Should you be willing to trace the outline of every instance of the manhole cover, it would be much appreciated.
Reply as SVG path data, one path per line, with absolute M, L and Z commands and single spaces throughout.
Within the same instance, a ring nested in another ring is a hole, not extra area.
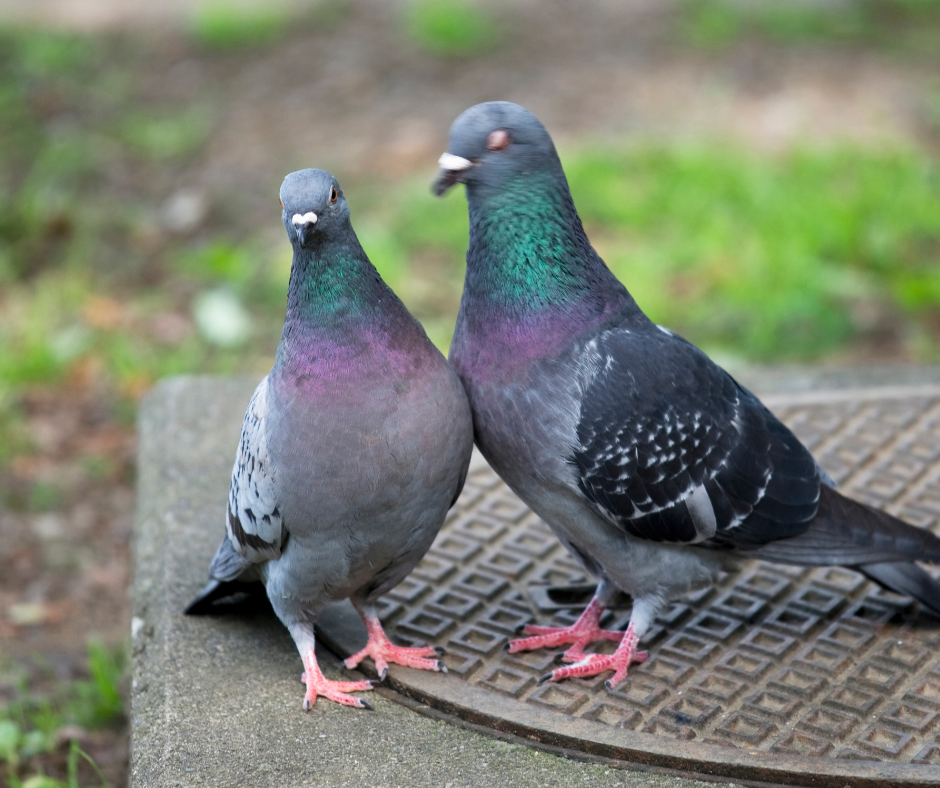
M 651 651 L 648 663 L 632 666 L 627 680 L 611 693 L 600 676 L 538 685 L 538 678 L 552 668 L 556 652 L 545 650 L 508 655 L 501 648 L 525 622 L 564 626 L 574 620 L 592 593 L 591 581 L 544 524 L 480 460 L 473 465 L 464 491 L 431 550 L 412 575 L 385 598 L 382 617 L 399 642 L 445 647 L 449 676 L 392 667 L 391 686 L 434 708 L 469 721 L 576 752 L 734 778 L 818 785 L 940 785 L 940 621 L 905 598 L 883 591 L 856 573 L 839 567 L 810 569 L 752 561 L 711 589 L 680 600 L 666 609 L 643 643 Z M 808 446 L 845 493 L 900 516 L 914 524 L 940 532 L 940 387 L 842 392 L 765 400 Z M 321 622 L 325 640 L 348 653 L 363 640 L 340 609 Z M 624 598 L 605 625 L 625 629 L 630 601 Z

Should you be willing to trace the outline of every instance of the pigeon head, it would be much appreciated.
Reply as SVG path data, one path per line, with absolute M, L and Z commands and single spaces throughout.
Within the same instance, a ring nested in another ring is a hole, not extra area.
M 283 207 L 282 220 L 292 244 L 296 247 L 309 248 L 320 238 L 327 238 L 348 232 L 350 226 L 348 205 L 336 179 L 328 172 L 317 169 L 304 169 L 287 175 L 280 188 L 280 200 Z
M 560 330 L 557 320 L 550 331 L 562 334 L 580 321 L 595 320 L 624 304 L 629 296 L 592 248 L 576 210 L 560 160 L 547 130 L 531 112 L 516 104 L 501 101 L 482 103 L 465 110 L 452 124 L 447 151 L 440 159 L 441 170 L 433 189 L 439 196 L 456 183 L 465 183 L 469 217 L 469 235 L 466 276 L 456 337 L 463 332 L 502 332 L 505 325 L 512 334 L 523 323 L 542 321 L 540 330 L 562 313 L 568 329 Z
M 434 194 L 440 196 L 457 183 L 465 183 L 470 191 L 485 188 L 498 188 L 516 175 L 548 166 L 560 166 L 551 137 L 538 119 L 525 108 L 511 102 L 495 101 L 476 105 L 463 112 L 453 123 L 450 131 L 448 149 L 439 160 L 441 169 L 433 185 Z

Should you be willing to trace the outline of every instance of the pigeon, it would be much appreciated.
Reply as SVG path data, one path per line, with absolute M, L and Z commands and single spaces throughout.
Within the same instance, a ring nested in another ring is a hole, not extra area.
M 561 628 L 526 626 L 527 637 L 505 644 L 509 652 L 571 644 L 561 657 L 568 664 L 544 676 L 543 681 L 615 671 L 605 685 L 612 689 L 626 677 L 629 664 L 648 659 L 638 644 L 665 603 L 711 584 L 747 557 L 807 566 L 844 565 L 940 614 L 940 585 L 912 561 L 940 562 L 940 541 L 934 535 L 840 494 L 807 449 L 757 398 L 683 337 L 651 321 L 591 246 L 574 205 L 560 161 L 548 132 L 532 113 L 511 102 L 488 102 L 469 108 L 454 121 L 433 189 L 439 196 L 457 183 L 465 184 L 470 216 L 465 284 L 449 358 L 468 392 L 478 448 L 497 474 L 549 526 L 566 547 L 599 582 L 593 599 L 573 626 Z M 633 598 L 628 628 L 622 633 L 601 629 L 600 617 L 618 588 Z M 587 653 L 588 644 L 602 639 L 619 642 L 613 654 Z
M 275 612 L 291 634 L 303 661 L 306 690 L 302 708 L 309 710 L 319 695 L 345 705 L 371 709 L 367 701 L 347 693 L 372 689 L 372 681 L 330 681 L 323 676 L 315 657 L 314 624 L 326 604 L 349 597 L 369 631 L 367 645 L 344 662 L 350 669 L 370 655 L 382 680 L 390 663 L 446 672 L 438 648 L 403 648 L 390 642 L 376 613 L 375 600 L 403 580 L 425 554 L 464 485 L 472 449 L 472 422 L 467 398 L 453 369 L 371 264 L 352 227 L 348 204 L 336 179 L 324 170 L 306 169 L 287 175 L 280 189 L 283 222 L 293 248 L 286 317 L 273 368 L 256 389 L 248 404 L 231 478 L 224 535 L 209 568 L 210 582 L 185 611 L 190 614 L 211 613 L 217 601 L 260 579 Z

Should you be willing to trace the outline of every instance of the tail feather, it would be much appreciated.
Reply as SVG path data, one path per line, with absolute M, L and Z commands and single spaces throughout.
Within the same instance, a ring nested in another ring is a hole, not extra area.
M 859 565 L 855 568 L 866 576 L 889 590 L 912 598 L 920 602 L 934 613 L 940 616 L 940 585 L 925 571 L 914 563 L 891 562 L 883 562 Z
M 220 602 L 227 599 L 234 603 L 249 599 L 257 599 L 264 596 L 264 586 L 259 582 L 225 581 L 211 579 L 208 583 L 183 611 L 187 615 L 212 615 L 224 612 L 228 605 Z
M 898 562 L 905 563 L 913 561 L 940 562 L 940 540 L 930 531 L 910 525 L 886 513 L 846 497 L 826 486 L 821 486 L 818 513 L 804 533 L 765 544 L 747 554 L 766 560 L 803 565 L 841 565 L 852 566 Z
M 236 551 L 229 537 L 225 534 L 210 564 L 209 573 L 210 577 L 224 581 L 235 581 L 250 570 L 255 565 Z
M 917 600 L 934 613 L 940 616 L 940 584 L 913 561 L 940 563 L 940 540 L 930 531 L 910 525 L 884 512 L 845 497 L 827 486 L 822 486 L 818 512 L 805 533 L 766 544 L 747 554 L 765 560 L 811 566 L 844 565 L 855 569 L 887 589 Z
M 183 611 L 188 615 L 203 615 L 222 612 L 216 603 L 220 600 L 239 595 L 256 596 L 259 590 L 263 591 L 263 587 L 258 582 L 257 566 L 237 553 L 227 535 L 222 540 L 211 562 L 209 571 L 210 581 Z

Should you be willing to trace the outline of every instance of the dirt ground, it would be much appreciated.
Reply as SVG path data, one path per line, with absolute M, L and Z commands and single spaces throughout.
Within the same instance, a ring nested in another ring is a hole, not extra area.
M 202 157 L 183 168 L 171 168 L 146 183 L 135 182 L 133 172 L 113 174 L 108 185 L 154 208 L 183 187 L 206 193 L 216 214 L 236 218 L 266 215 L 283 173 L 313 163 L 336 172 L 340 179 L 396 178 L 416 171 L 432 172 L 453 117 L 477 101 L 501 98 L 525 104 L 543 120 L 559 142 L 633 138 L 730 139 L 758 147 L 777 148 L 796 140 L 904 141 L 933 149 L 939 143 L 924 116 L 925 96 L 937 88 L 936 72 L 918 60 L 850 45 L 786 47 L 746 41 L 725 50 L 701 51 L 684 45 L 674 32 L 675 5 L 655 0 L 569 2 L 518 0 L 498 5 L 505 33 L 493 52 L 470 58 L 439 58 L 416 51 L 402 34 L 395 4 L 369 0 L 352 1 L 336 22 L 302 26 L 274 45 L 223 54 L 200 51 L 181 30 L 192 3 L 130 4 L 115 1 L 0 0 L 0 21 L 26 18 L 82 30 L 107 28 L 136 53 L 127 62 L 138 75 L 142 95 L 155 104 L 209 105 L 219 120 Z M 37 653 L 64 679 L 81 674 L 89 635 L 118 644 L 129 634 L 130 541 L 134 511 L 134 432 L 129 419 L 116 417 L 114 403 L 96 386 L 94 370 L 85 370 L 63 388 L 31 391 L 21 404 L 37 449 L 0 472 L 0 482 L 14 500 L 54 478 L 59 497 L 32 514 L 29 507 L 0 509 L 0 634 L 4 653 L 35 670 Z M 94 752 L 116 786 L 126 780 L 126 736 L 116 733 Z

